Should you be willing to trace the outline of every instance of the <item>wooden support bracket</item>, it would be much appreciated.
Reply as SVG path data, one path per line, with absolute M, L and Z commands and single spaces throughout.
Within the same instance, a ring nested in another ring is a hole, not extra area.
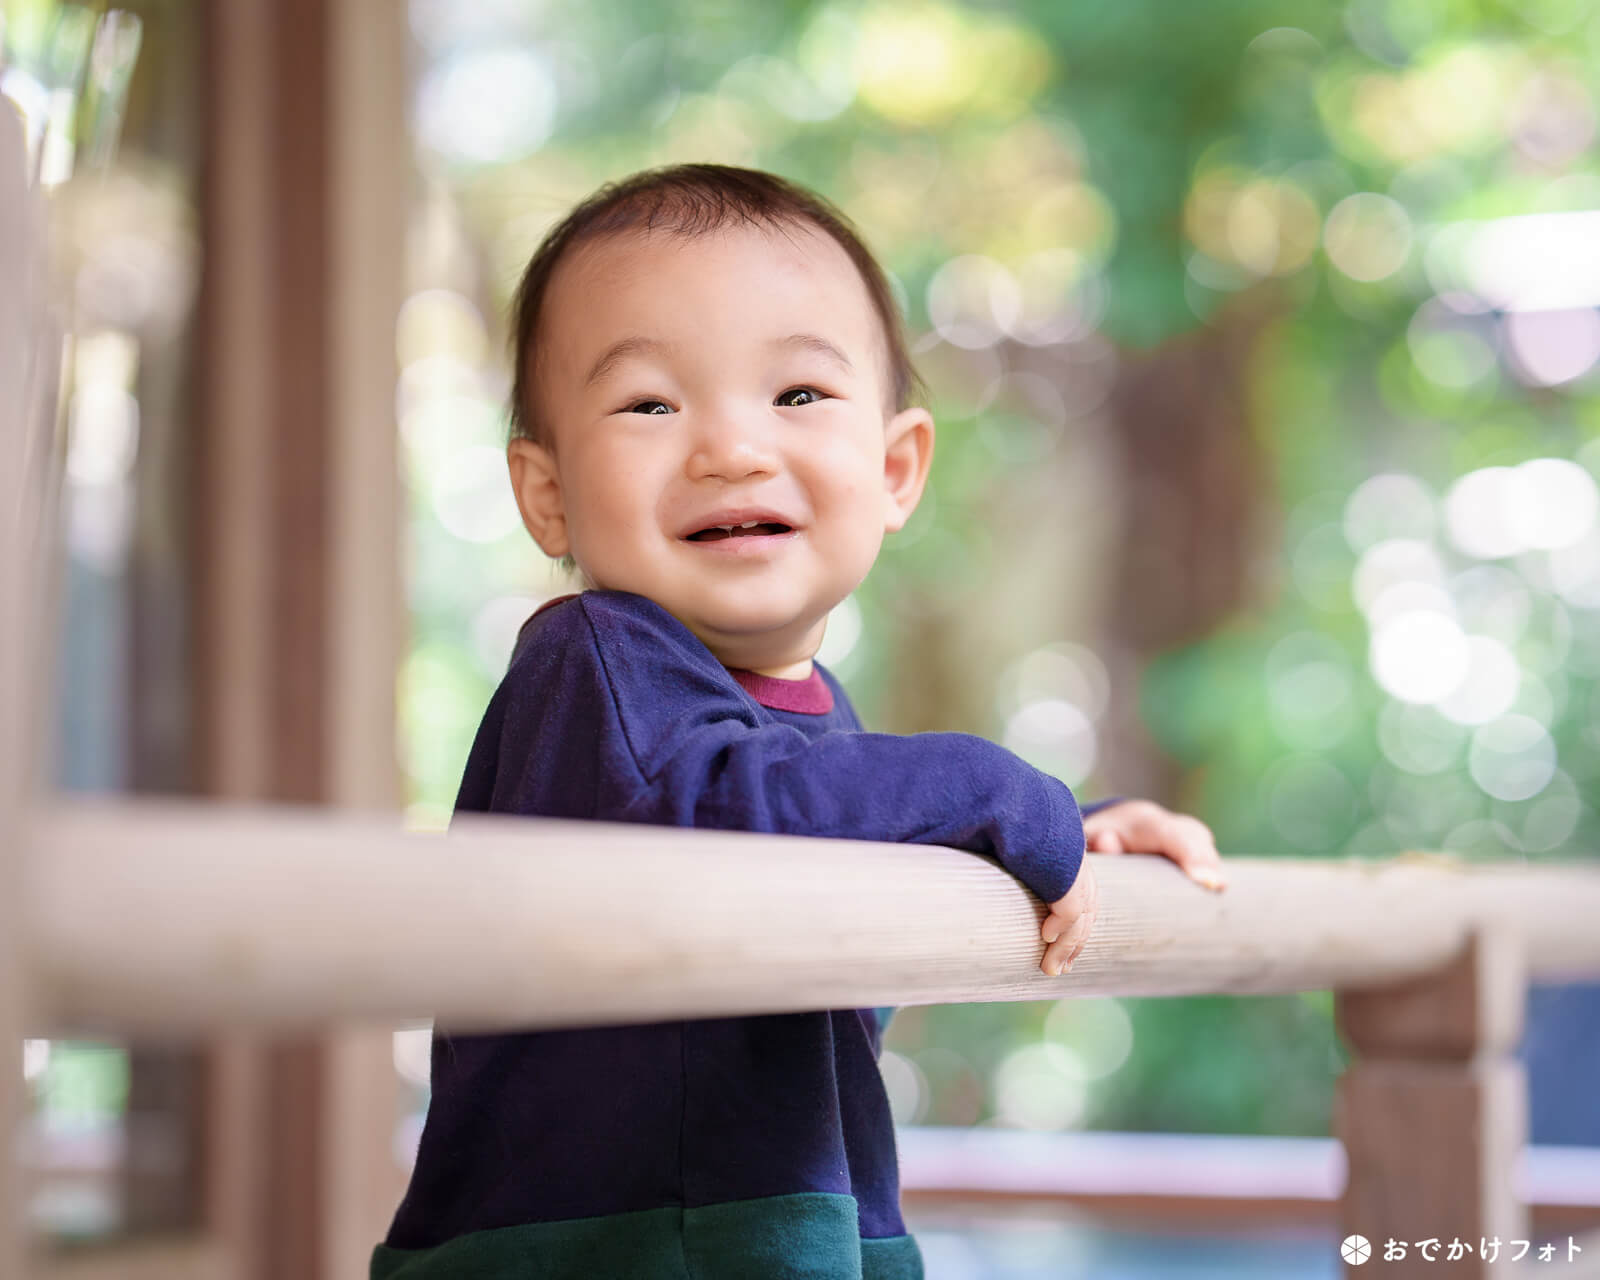
M 1395 984 L 1335 992 L 1335 1021 L 1357 1056 L 1338 1084 L 1334 1131 L 1345 1147 L 1349 1174 L 1341 1206 L 1344 1233 L 1366 1237 L 1386 1276 L 1434 1275 L 1441 1264 L 1455 1277 L 1486 1277 L 1503 1272 L 1511 1240 L 1529 1240 L 1527 1212 L 1514 1193 L 1514 1169 L 1527 1137 L 1526 1079 L 1515 1055 L 1522 1033 L 1527 981 L 1524 950 L 1518 930 L 1498 924 L 1474 926 L 1458 956 L 1437 972 Z M 1499 1267 L 1482 1257 L 1484 1241 L 1499 1239 Z M 1405 1246 L 1403 1258 L 1389 1253 L 1391 1240 Z

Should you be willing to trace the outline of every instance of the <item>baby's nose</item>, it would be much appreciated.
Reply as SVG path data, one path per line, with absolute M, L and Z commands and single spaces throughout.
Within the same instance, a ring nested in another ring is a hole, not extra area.
M 696 441 L 688 464 L 693 474 L 735 479 L 776 469 L 777 461 L 774 439 L 770 431 L 749 422 L 748 418 L 730 414 L 706 422 L 696 434 Z

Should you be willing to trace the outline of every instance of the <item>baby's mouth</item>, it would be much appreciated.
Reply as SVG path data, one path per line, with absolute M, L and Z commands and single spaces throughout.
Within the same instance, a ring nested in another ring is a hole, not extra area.
M 768 536 L 785 534 L 791 532 L 791 527 L 785 524 L 770 522 L 752 522 L 748 525 L 732 526 L 713 526 L 688 536 L 688 540 L 705 542 L 722 540 L 733 537 Z

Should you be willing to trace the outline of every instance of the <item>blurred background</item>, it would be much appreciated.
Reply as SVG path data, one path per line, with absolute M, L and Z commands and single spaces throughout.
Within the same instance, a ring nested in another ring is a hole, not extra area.
M 656 164 L 703 159 L 768 168 L 826 194 L 854 221 L 891 275 L 939 429 L 933 474 L 920 510 L 830 622 L 822 654 L 875 731 L 966 730 L 999 741 L 1092 798 L 1144 795 L 1207 820 L 1226 855 L 1377 858 L 1424 850 L 1499 861 L 1593 858 L 1600 756 L 1600 5 L 1593 0 L 1426 0 L 960 3 L 523 2 L 245 5 L 163 0 L 127 5 L 139 38 L 93 48 L 129 76 L 120 150 L 86 174 L 95 139 L 70 128 L 98 12 L 43 0 L 5 0 L 0 92 L 25 114 L 47 186 L 74 338 L 62 381 L 68 440 L 56 778 L 66 788 L 339 801 L 340 730 L 300 724 L 356 663 L 392 697 L 393 746 L 360 802 L 400 804 L 418 829 L 444 827 L 470 741 L 520 624 L 541 600 L 574 588 L 522 531 L 505 476 L 507 300 L 542 233 L 601 182 Z M 906 1141 L 908 1204 L 935 1276 L 1042 1274 L 1041 1258 L 1178 1273 L 1139 1241 L 1059 1198 L 996 1230 L 960 1197 L 913 1196 L 949 1129 L 1001 1130 L 1010 1167 L 1084 1131 L 1298 1138 L 1310 1182 L 1328 1174 L 1332 1086 L 1345 1061 L 1326 992 L 1284 998 L 1104 999 L 903 1009 L 889 1026 L 883 1071 Z M 200 1192 L 206 1053 L 80 1040 L 28 1044 L 43 1165 L 37 1220 L 58 1237 L 88 1240 L 183 1221 Z M 1535 1143 L 1600 1146 L 1600 997 L 1571 986 L 1534 991 L 1527 1044 Z M 376 649 L 335 639 L 360 586 L 338 557 L 340 514 L 305 517 L 330 497 L 391 489 L 400 496 L 378 539 L 405 607 Z M 332 733 L 327 751 L 230 775 L 222 741 L 232 634 L 270 648 L 265 741 Z M 1333 1225 L 1304 1209 L 1214 1240 L 1216 1274 L 1333 1274 Z M 269 591 L 235 634 L 208 621 L 236 582 L 215 541 L 234 503 L 270 506 Z M 427 1027 L 393 1036 L 393 1161 L 402 1177 L 427 1098 Z M 385 294 L 324 282 L 344 243 L 379 254 Z M 236 307 L 239 280 L 280 297 L 253 331 Z M 382 393 L 340 398 L 346 360 Z M 275 352 L 266 366 L 234 363 L 253 333 Z

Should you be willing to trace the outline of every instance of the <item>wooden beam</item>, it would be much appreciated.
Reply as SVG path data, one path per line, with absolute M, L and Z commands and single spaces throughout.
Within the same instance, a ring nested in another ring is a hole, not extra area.
M 1096 933 L 1069 977 L 1047 978 L 1038 971 L 1041 905 L 1007 874 L 970 853 L 928 847 L 615 824 L 483 817 L 459 820 L 450 835 L 405 835 L 392 820 L 291 811 L 149 804 L 85 807 L 39 815 L 29 838 L 25 900 L 34 926 L 32 959 L 55 1026 L 196 1028 L 225 1023 L 304 1025 L 336 1018 L 402 1019 L 432 1014 L 451 1026 L 562 1026 L 838 1007 L 1107 995 L 1285 992 L 1389 983 L 1448 964 L 1477 922 L 1498 918 L 1521 936 L 1531 978 L 1600 975 L 1600 872 L 1587 865 L 1494 866 L 1399 860 L 1382 863 L 1230 858 L 1230 888 L 1213 895 L 1156 856 L 1092 856 L 1104 899 Z M 781 912 L 752 911 L 753 902 L 781 903 Z

